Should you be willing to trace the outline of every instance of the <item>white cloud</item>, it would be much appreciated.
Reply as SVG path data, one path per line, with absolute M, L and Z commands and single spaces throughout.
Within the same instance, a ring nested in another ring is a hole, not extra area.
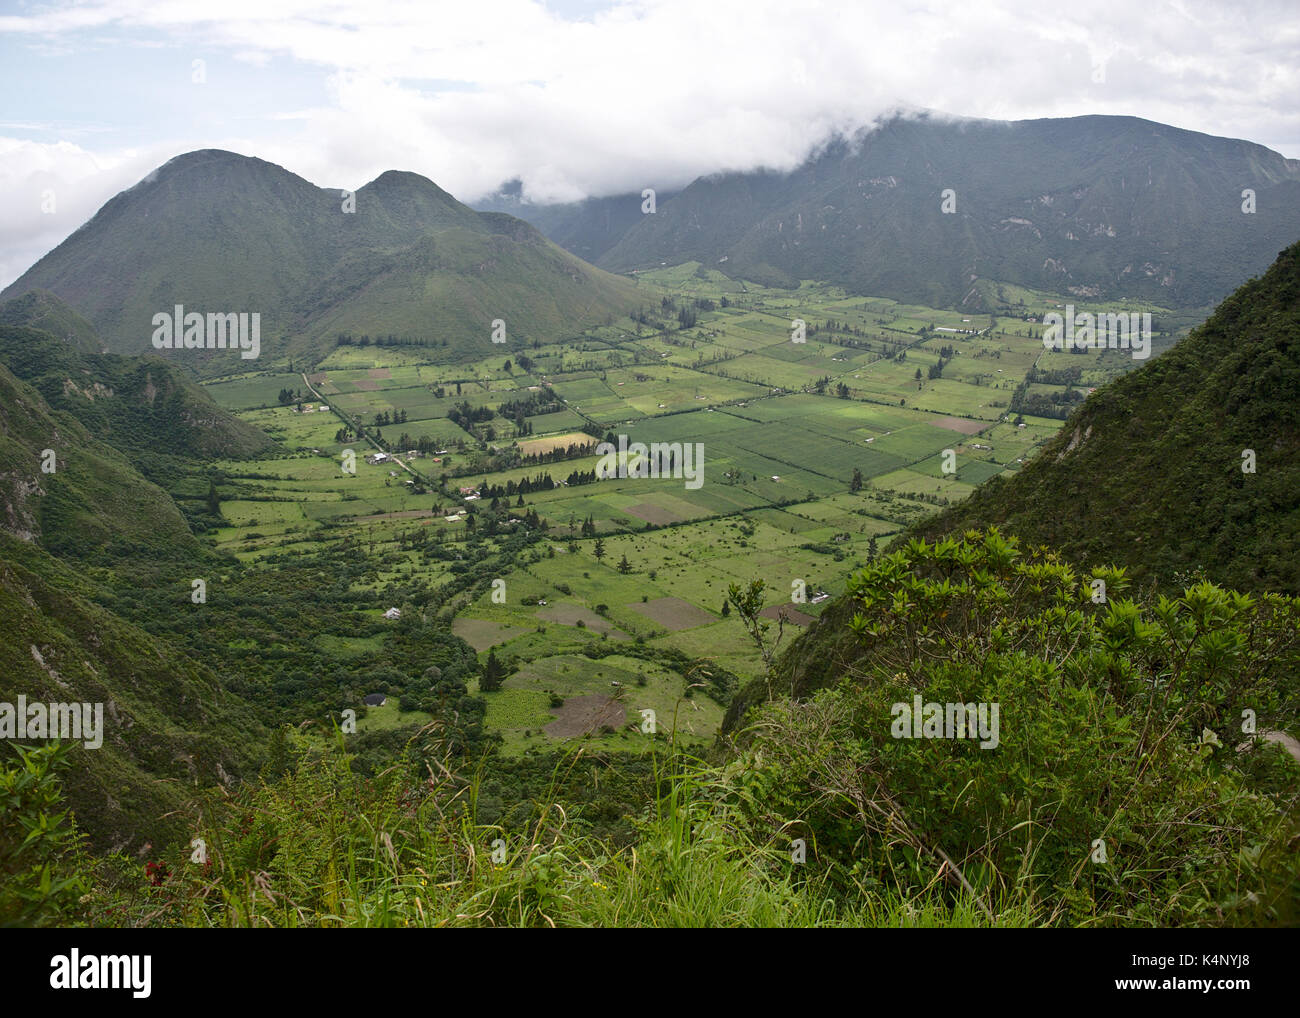
M 578 21 L 566 20 L 535 0 L 477 0 L 469 4 L 332 0 L 232 0 L 221 2 L 104 0 L 87 4 L 58 3 L 31 13 L 0 17 L 0 34 L 30 45 L 74 45 L 80 33 L 132 38 L 156 46 L 158 37 L 228 56 L 254 73 L 275 75 L 278 66 L 308 68 L 330 82 L 330 101 L 313 108 L 231 109 L 230 116 L 284 120 L 282 132 L 235 149 L 275 161 L 321 185 L 355 187 L 392 167 L 420 172 L 467 201 L 518 175 L 537 201 L 680 186 L 699 174 L 758 166 L 791 167 L 832 130 L 857 127 L 900 105 L 1005 119 L 1101 113 L 1135 115 L 1213 134 L 1247 138 L 1300 157 L 1300 23 L 1290 2 L 1177 2 L 1155 5 L 1112 0 L 1072 5 L 1065 14 L 1036 0 L 991 3 L 868 3 L 810 0 L 765 4 L 757 0 L 640 0 L 613 4 Z M 110 197 L 135 157 L 49 146 L 42 150 L 47 172 L 66 174 L 100 202 Z M 22 257 L 8 251 L 11 243 L 30 253 L 58 232 L 52 222 L 26 216 L 33 233 L 5 224 L 6 269 Z M 156 140 L 165 157 L 191 148 L 233 146 L 218 128 Z M 3 179 L 24 174 L 22 155 Z M 220 97 L 221 82 L 210 74 L 207 89 Z
M 0 136 L 0 285 L 6 285 L 91 217 L 110 196 L 135 183 L 156 164 L 162 152 L 156 149 L 95 154 L 69 142 L 45 144 Z

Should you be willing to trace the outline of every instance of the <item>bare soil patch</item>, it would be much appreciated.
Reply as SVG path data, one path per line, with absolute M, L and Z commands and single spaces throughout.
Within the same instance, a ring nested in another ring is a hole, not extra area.
M 539 618 L 565 625 L 576 625 L 579 621 L 583 622 L 586 628 L 599 633 L 608 633 L 612 639 L 626 640 L 631 638 L 607 620 L 584 606 L 570 603 L 561 603 L 541 608 L 537 613 Z
M 784 605 L 772 605 L 762 610 L 760 614 L 765 618 L 776 620 L 783 613 L 787 622 L 806 627 L 815 621 L 814 617 L 808 615 L 796 608 L 792 602 Z
M 672 523 L 681 522 L 684 518 L 658 505 L 650 503 L 642 503 L 637 505 L 628 507 L 623 510 L 627 514 L 656 525 L 662 525 Z
M 673 597 L 665 597 L 642 603 L 633 603 L 628 606 L 660 625 L 671 631 L 677 631 L 712 623 L 718 621 L 713 615 L 679 598 Z
M 549 737 L 568 738 L 591 734 L 598 735 L 606 725 L 617 731 L 627 723 L 626 707 L 613 698 L 597 695 L 569 697 L 560 708 L 550 708 L 557 716 L 556 720 L 545 726 L 544 730 Z
M 927 421 L 932 425 L 941 428 L 958 432 L 965 435 L 974 435 L 979 433 L 989 426 L 989 422 L 978 421 L 948 416 Z

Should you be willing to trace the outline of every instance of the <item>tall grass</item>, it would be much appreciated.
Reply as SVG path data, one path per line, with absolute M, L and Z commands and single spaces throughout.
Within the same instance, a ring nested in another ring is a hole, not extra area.
M 906 897 L 881 888 L 848 900 L 825 885 L 815 865 L 794 863 L 783 831 L 762 842 L 735 821 L 717 793 L 718 772 L 671 745 L 655 751 L 659 795 L 636 820 L 636 842 L 619 849 L 591 836 L 552 794 L 538 801 L 527 824 L 513 830 L 475 822 L 481 772 L 458 773 L 447 759 L 424 754 L 417 769 L 399 765 L 372 783 L 354 774 L 341 744 L 306 750 L 295 769 L 276 783 L 205 801 L 197 810 L 196 838 L 202 839 L 207 862 L 179 861 L 158 886 L 101 892 L 96 902 L 123 904 L 132 924 L 231 927 L 877 927 L 1032 925 L 1034 917 L 1021 909 L 1000 913 L 992 922 L 979 903 L 927 893 Z M 585 755 L 581 747 L 566 755 L 555 768 L 551 790 Z

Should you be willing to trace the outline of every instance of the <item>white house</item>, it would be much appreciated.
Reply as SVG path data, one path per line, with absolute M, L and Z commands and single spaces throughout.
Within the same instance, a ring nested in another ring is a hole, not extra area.
M 392 607 L 384 613 L 384 618 L 390 620 L 399 620 L 401 617 L 401 610 L 395 607 Z

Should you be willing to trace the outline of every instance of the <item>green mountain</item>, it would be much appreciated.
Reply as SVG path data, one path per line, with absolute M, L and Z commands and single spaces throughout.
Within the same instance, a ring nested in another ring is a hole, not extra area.
M 0 642 L 0 703 L 17 705 L 22 695 L 28 703 L 102 704 L 102 745 L 90 748 L 75 742 L 65 785 L 79 827 L 88 834 L 96 851 L 137 850 L 150 841 L 188 841 L 188 831 L 175 814 L 203 787 L 230 782 L 249 773 L 267 736 L 247 704 L 223 690 L 213 671 L 94 602 L 92 588 L 80 570 L 0 532 L 0 620 L 11 637 Z
M 1059 293 L 1105 298 L 1139 297 L 1170 307 L 1204 306 L 1220 300 L 1243 279 L 1264 270 L 1275 253 L 1300 235 L 1300 162 L 1248 142 L 1205 135 L 1130 117 L 1092 117 L 1007 122 L 926 116 L 893 119 L 848 138 L 837 138 L 791 173 L 758 171 L 702 177 L 659 205 L 654 215 L 641 215 L 638 196 L 628 195 L 618 203 L 629 229 L 596 263 L 618 272 L 696 260 L 736 277 L 782 286 L 809 278 L 831 281 L 856 292 L 944 306 L 981 304 L 979 280 L 1008 282 Z M 593 251 L 599 244 L 599 206 L 579 205 L 562 214 L 519 208 L 554 239 Z M 1254 191 L 1255 214 L 1243 213 L 1243 190 Z M 951 190 L 954 211 L 943 213 L 944 194 Z
M 0 317 L 15 324 L 0 325 L 0 362 L 37 390 L 52 408 L 69 412 L 101 440 L 128 454 L 146 474 L 160 456 L 200 459 L 245 458 L 270 451 L 275 443 L 259 430 L 239 420 L 217 405 L 203 388 L 190 381 L 177 366 L 159 357 L 135 357 L 79 351 L 34 321 L 51 321 L 48 315 L 26 321 L 13 311 L 15 305 L 29 305 L 34 293 L 0 305 Z M 47 295 L 42 305 L 75 314 L 56 298 Z
M 932 536 L 993 524 L 1030 542 L 1051 545 L 1072 561 L 1086 565 L 1108 562 L 1126 566 L 1134 579 L 1166 587 L 1198 569 L 1215 582 L 1244 590 L 1274 590 L 1300 595 L 1300 319 L 1300 243 L 1283 251 L 1264 275 L 1247 283 L 1217 308 L 1212 317 L 1169 351 L 1089 396 L 1054 439 L 1016 477 L 983 485 L 966 501 L 921 526 L 920 534 Z
M 0 364 L 0 529 L 20 540 L 34 543 L 53 554 L 89 562 L 131 560 L 139 564 L 164 562 L 198 554 L 198 545 L 178 508 L 166 492 L 140 475 L 124 454 L 98 439 L 70 413 L 52 409 L 37 391 Z
M 0 294 L 12 298 L 35 288 L 51 292 L 84 314 L 110 351 L 122 354 L 152 353 L 153 317 L 181 305 L 186 312 L 260 315 L 260 358 L 307 356 L 332 347 L 339 333 L 393 335 L 471 355 L 489 350 L 491 322 L 505 320 L 509 349 L 523 342 L 559 340 L 638 304 L 636 285 L 590 267 L 545 239 L 535 228 L 506 215 L 475 212 L 421 176 L 388 171 L 352 195 L 314 185 L 271 163 L 213 149 L 177 157 L 107 203 L 95 216 Z M 191 349 L 167 354 L 208 373 L 231 372 L 249 364 L 237 351 Z
M 480 211 L 506 213 L 531 223 L 547 237 L 566 250 L 593 264 L 598 262 L 647 213 L 643 211 L 644 200 L 640 192 L 589 198 L 579 202 L 547 204 L 532 203 L 523 199 L 521 182 L 513 179 L 493 194 L 473 204 Z M 676 194 L 676 190 L 656 190 L 656 204 L 667 201 Z
M 104 744 L 93 749 L 77 744 L 66 786 L 79 823 L 99 849 L 135 848 L 152 839 L 178 837 L 184 833 L 178 821 L 167 818 L 190 798 L 193 787 L 230 779 L 249 768 L 251 747 L 261 747 L 265 736 L 245 703 L 225 693 L 212 671 L 102 606 L 101 566 L 130 569 L 135 576 L 172 584 L 176 611 L 185 611 L 201 550 L 168 494 L 142 477 L 122 453 L 100 441 L 70 413 L 51 409 L 39 393 L 0 365 L 0 625 L 9 636 L 0 643 L 0 703 L 102 703 Z M 45 333 L 19 328 L 0 331 L 33 335 L 55 343 Z
M 99 353 L 103 347 L 89 322 L 64 302 L 47 291 L 33 290 L 0 304 L 0 326 L 26 326 L 46 332 L 61 340 L 68 346 L 82 353 Z

